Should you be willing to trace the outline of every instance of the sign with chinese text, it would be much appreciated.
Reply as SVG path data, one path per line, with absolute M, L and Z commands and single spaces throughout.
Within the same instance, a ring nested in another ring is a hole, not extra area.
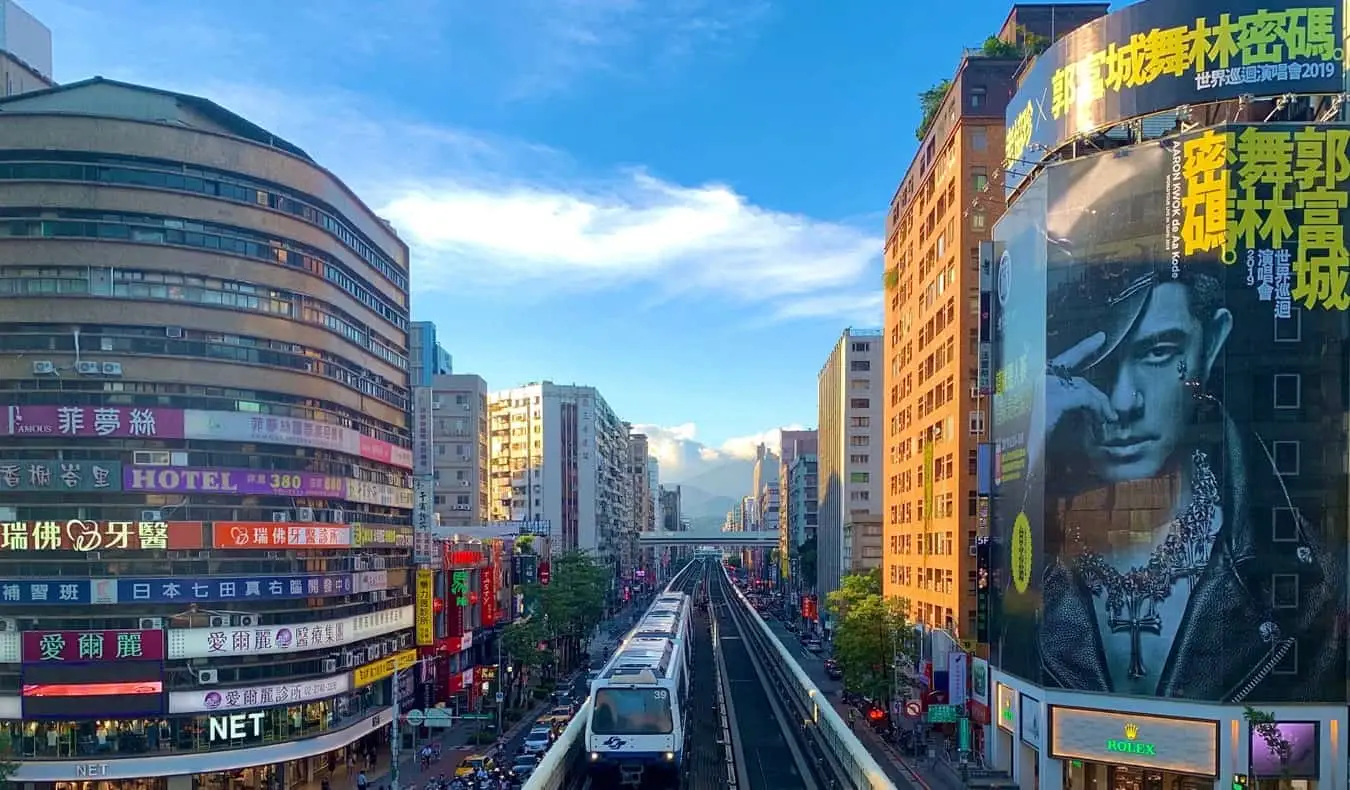
M 347 547 L 351 545 L 352 527 L 304 523 L 239 522 L 213 522 L 213 546 L 219 549 L 314 548 Z
M 487 558 L 483 552 L 470 550 L 455 550 L 450 548 L 450 544 L 446 544 L 444 555 L 445 566 L 449 568 L 467 568 L 478 567 L 486 562 Z
M 394 527 L 384 526 L 374 526 L 354 525 L 352 529 L 352 547 L 411 547 L 413 542 L 412 533 Z
M 433 391 L 431 387 L 418 386 L 413 388 L 413 440 L 414 474 L 418 476 L 430 476 L 434 474 L 433 444 Z
M 346 482 L 344 478 L 311 473 L 262 471 L 246 469 L 218 469 L 183 467 L 145 466 L 127 466 L 123 472 L 123 486 L 125 490 L 161 493 L 221 493 L 246 495 L 339 498 L 345 496 Z
M 193 628 L 168 630 L 168 658 L 177 659 L 235 655 L 262 655 L 317 650 L 346 645 L 364 639 L 406 629 L 412 625 L 411 606 L 328 621 L 284 625 Z
M 202 522 L 124 521 L 101 521 L 73 519 L 64 521 L 42 521 L 0 522 L 0 551 L 18 552 L 25 551 L 70 551 L 83 552 L 113 550 L 170 550 L 203 548 Z
M 342 497 L 349 501 L 386 507 L 409 509 L 414 506 L 414 494 L 413 489 L 396 487 L 388 485 L 355 479 L 346 479 L 345 484 L 345 493 Z
M 1200 776 L 1218 776 L 1218 725 L 1215 721 L 1153 716 L 1118 712 L 1051 706 L 1050 753 L 1056 759 L 1073 759 L 1113 765 L 1126 765 Z
M 22 660 L 27 663 L 122 661 L 134 660 L 159 661 L 165 659 L 164 632 L 159 630 L 97 630 L 93 631 L 22 631 Z
M 352 684 L 354 688 L 360 688 L 390 677 L 397 671 L 404 671 L 414 666 L 417 661 L 417 649 L 409 649 L 364 665 L 354 670 L 352 674 Z
M 353 592 L 360 593 L 386 589 L 390 587 L 388 570 L 375 570 L 373 571 L 361 571 L 354 574 Z
M 1032 166 L 1052 155 L 1066 142 L 1130 119 L 1185 105 L 1194 106 L 1251 95 L 1338 94 L 1342 91 L 1343 23 L 1340 3 L 1327 0 L 1227 0 L 1221 5 L 1205 0 L 1144 0 L 1082 25 L 1053 44 L 1035 60 L 1007 108 L 1005 147 L 1006 186 L 1013 190 Z
M 416 641 L 419 646 L 427 646 L 433 644 L 435 640 L 434 600 L 434 582 L 433 571 L 423 569 L 416 572 L 416 596 L 415 600 L 416 608 Z
M 457 570 L 452 573 L 450 593 L 455 599 L 457 606 L 464 607 L 469 605 L 470 585 L 470 572 L 467 570 Z
M 238 688 L 207 689 L 170 692 L 168 704 L 169 713 L 192 713 L 243 710 L 254 708 L 312 702 L 330 698 L 350 691 L 351 685 L 348 673 L 304 681 Z
M 20 436 L 61 436 L 103 438 L 133 438 L 138 437 L 181 438 L 183 433 L 183 414 L 182 410 L 117 406 L 22 406 L 12 405 L 7 408 L 7 419 L 2 427 L 7 435 Z
M 121 491 L 121 462 L 62 461 L 48 460 L 0 460 L 0 493 L 7 492 L 61 491 L 68 492 Z
M 483 627 L 491 627 L 497 623 L 497 586 L 496 581 L 500 565 L 495 561 L 490 566 L 481 571 L 480 576 L 481 621 Z M 494 551 L 494 555 L 499 552 Z
M 345 453 L 407 469 L 412 468 L 412 451 L 368 436 L 350 428 L 298 418 L 275 417 L 247 412 L 205 411 L 188 410 L 183 417 L 183 438 L 219 441 L 231 441 L 307 447 Z
M 307 574 L 240 577 L 178 578 L 131 578 L 90 580 L 92 591 L 90 604 L 111 604 L 135 602 L 172 603 L 185 601 L 212 602 L 243 600 L 276 600 L 350 595 L 354 592 L 352 574 Z M 7 584 L 0 584 L 0 597 L 8 595 Z M 30 583 L 24 582 L 16 586 L 22 587 Z

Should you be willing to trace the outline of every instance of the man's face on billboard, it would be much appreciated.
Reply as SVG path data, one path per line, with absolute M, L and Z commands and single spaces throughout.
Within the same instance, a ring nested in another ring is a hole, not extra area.
M 1207 348 L 1205 325 L 1192 314 L 1188 286 L 1168 281 L 1154 286 L 1143 314 L 1113 352 L 1086 376 L 1106 395 L 1118 419 L 1099 423 L 1083 433 L 1086 456 L 1098 478 L 1111 483 L 1150 478 L 1162 472 L 1184 441 L 1196 399 L 1186 381 L 1206 379 L 1216 353 Z M 1210 337 L 1216 348 L 1224 338 Z

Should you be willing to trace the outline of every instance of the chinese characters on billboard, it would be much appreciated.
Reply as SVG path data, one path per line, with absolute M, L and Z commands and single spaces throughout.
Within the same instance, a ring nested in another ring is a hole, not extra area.
M 154 408 L 71 406 L 8 406 L 6 426 L 8 435 L 21 436 L 61 436 L 118 438 L 151 437 L 181 438 L 183 431 L 183 412 L 179 410 Z
M 1074 690 L 1217 701 L 1331 702 L 1345 700 L 1345 573 L 1343 559 L 1347 522 L 1344 431 L 1345 399 L 1347 255 L 1343 236 L 1349 163 L 1344 132 L 1325 127 L 1224 127 L 1049 166 L 1018 200 L 995 231 L 1004 251 L 999 264 L 994 430 L 1002 669 L 1044 685 Z
M 21 640 L 23 661 L 28 663 L 148 660 L 162 661 L 165 657 L 164 632 L 159 630 L 106 631 L 24 631 Z
M 214 469 L 179 467 L 129 466 L 124 469 L 123 482 L 124 490 L 163 493 L 222 493 L 255 495 L 327 498 L 342 498 L 347 488 L 345 479 L 321 474 L 294 472 L 270 472 L 242 469 Z
M 203 547 L 202 522 L 124 521 L 101 521 L 72 519 L 62 521 L 0 522 L 0 551 L 16 552 L 33 551 L 69 551 L 199 549 Z
M 23 492 L 56 491 L 72 492 L 121 491 L 121 462 L 102 462 L 35 460 L 0 460 L 0 492 Z
M 213 526 L 213 547 L 221 549 L 349 547 L 352 541 L 352 528 L 348 526 L 334 526 L 314 524 L 283 524 L 268 522 L 214 522 Z
M 416 572 L 416 580 L 415 601 L 416 605 L 415 626 L 417 645 L 422 646 L 432 645 L 435 640 L 434 599 L 434 578 L 432 570 L 422 569 Z
M 1339 94 L 1343 89 L 1341 3 L 1321 0 L 1228 0 L 1220 5 L 1208 0 L 1144 0 L 1082 25 L 1060 39 L 1036 59 L 1007 108 L 1006 187 L 1015 190 L 1033 164 L 1045 159 L 1067 142 L 1126 120 L 1187 105 L 1194 106 L 1251 95 L 1265 97 L 1288 94 Z

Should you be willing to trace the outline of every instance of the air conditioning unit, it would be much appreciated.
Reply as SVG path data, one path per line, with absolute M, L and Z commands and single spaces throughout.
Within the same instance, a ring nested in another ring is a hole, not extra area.
M 37 360 L 32 363 L 32 372 L 37 375 L 48 375 L 56 373 L 56 366 L 52 361 L 44 360 Z
M 14 632 L 18 630 L 17 621 L 13 618 L 9 618 L 0 618 L 0 632 Z
M 470 487 L 470 481 L 466 480 L 460 481 L 462 486 L 463 487 Z
M 322 660 L 322 672 L 327 673 L 332 673 L 338 670 L 338 662 L 334 659 L 330 658 Z
M 969 390 L 971 399 L 975 399 L 979 398 L 981 394 L 980 389 L 978 385 L 972 385 Z
M 300 507 L 298 510 L 298 521 L 303 522 L 312 522 L 315 520 L 314 515 L 314 509 L 311 507 Z
M 331 523 L 338 524 L 344 524 L 345 514 L 342 508 L 333 508 L 330 512 Z
M 81 375 L 87 375 L 94 376 L 101 375 L 102 367 L 101 363 L 97 361 L 80 361 L 76 363 L 76 372 Z
M 172 459 L 172 453 L 165 451 L 154 451 L 138 450 L 133 452 L 133 465 L 158 466 L 169 466 Z
M 241 626 L 256 627 L 261 624 L 261 619 L 260 615 L 250 614 L 239 616 L 239 623 Z
M 140 518 L 141 521 L 163 521 L 163 514 L 161 510 L 142 510 Z
M 165 326 L 166 337 L 178 339 L 183 337 L 183 328 L 176 326 Z
M 143 617 L 139 619 L 139 630 L 159 630 L 163 628 L 163 622 L 162 618 L 154 617 Z
M 272 511 L 272 522 L 290 522 L 290 514 L 288 510 Z
M 115 362 L 104 362 L 102 365 L 102 375 L 107 376 L 121 376 L 123 373 L 123 368 L 121 363 Z
M 212 615 L 209 619 L 209 625 L 213 628 L 225 628 L 231 625 L 230 617 L 221 615 Z
M 200 669 L 196 674 L 198 683 L 202 685 L 213 685 L 218 683 L 218 670 L 214 669 Z

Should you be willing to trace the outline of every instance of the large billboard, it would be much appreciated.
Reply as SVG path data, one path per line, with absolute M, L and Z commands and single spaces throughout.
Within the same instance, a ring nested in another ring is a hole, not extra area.
M 1347 525 L 1345 398 L 1349 258 L 1343 237 L 1350 170 L 1350 132 L 1342 128 L 1265 125 L 1221 127 L 1050 166 L 1025 192 L 995 229 L 1004 250 L 997 277 L 996 362 L 993 431 L 996 448 L 994 520 L 998 543 L 999 655 L 1002 669 L 1051 688 L 1214 701 L 1338 702 L 1346 700 L 1344 551 Z
M 1274 97 L 1289 94 L 1340 94 L 1343 89 L 1343 24 L 1340 0 L 1144 0 L 1088 23 L 1063 37 L 1041 55 L 1027 73 L 1007 109 L 1006 164 L 1005 184 L 1010 192 L 1018 186 L 1029 169 L 1068 141 L 1130 119 L 1182 106 L 1234 99 L 1244 95 Z

